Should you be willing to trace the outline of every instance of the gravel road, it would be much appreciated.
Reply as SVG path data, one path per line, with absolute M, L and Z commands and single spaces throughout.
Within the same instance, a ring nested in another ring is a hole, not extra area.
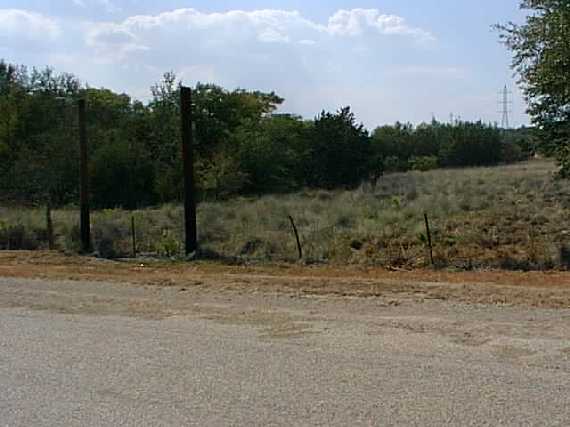
M 0 426 L 293 426 L 460 425 L 567 426 L 570 419 L 570 311 L 462 304 L 439 301 L 386 300 L 378 298 L 306 297 L 282 294 L 246 294 L 102 283 L 0 279 Z

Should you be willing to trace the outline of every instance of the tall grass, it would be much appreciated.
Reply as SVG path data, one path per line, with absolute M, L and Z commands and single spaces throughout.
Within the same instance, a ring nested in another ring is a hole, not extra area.
M 469 268 L 488 266 L 519 269 L 548 268 L 568 264 L 563 255 L 570 236 L 570 189 L 566 182 L 553 180 L 554 163 L 545 161 L 535 161 L 509 166 L 390 174 L 382 178 L 375 187 L 365 184 L 353 191 L 306 191 L 288 195 L 239 198 L 228 201 L 202 203 L 198 209 L 199 239 L 203 253 L 248 261 L 294 261 L 297 255 L 296 244 L 288 217 L 294 218 L 301 235 L 306 262 L 351 263 L 401 267 L 415 267 L 425 265 L 428 259 L 425 247 L 423 213 L 427 211 L 432 225 L 436 260 L 439 265 Z M 179 255 L 183 247 L 182 207 L 174 205 L 166 205 L 159 208 L 127 212 L 119 209 L 95 212 L 92 219 L 95 248 L 101 255 L 112 257 L 129 255 L 131 251 L 130 232 L 131 214 L 136 218 L 138 252 L 166 256 Z M 18 210 L 2 208 L 0 212 L 0 246 L 2 230 L 19 225 L 26 230 L 40 230 L 43 226 L 44 214 L 42 210 Z M 77 212 L 70 210 L 54 211 L 54 222 L 59 248 L 77 250 Z M 48 245 L 37 237 L 39 247 Z

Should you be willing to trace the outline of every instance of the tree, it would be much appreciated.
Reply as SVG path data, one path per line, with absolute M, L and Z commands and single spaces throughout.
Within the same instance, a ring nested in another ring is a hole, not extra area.
M 558 156 L 561 166 L 561 176 L 570 176 L 570 71 L 570 10 L 570 0 L 521 0 L 520 7 L 531 12 L 522 26 L 512 23 L 496 26 L 501 32 L 501 39 L 513 53 L 512 67 L 518 74 L 529 106 L 528 111 L 534 124 L 540 129 L 543 144 L 550 144 Z
M 305 178 L 304 168 L 306 164 L 307 152 L 306 136 L 307 130 L 307 124 L 299 119 L 291 117 L 267 117 L 259 123 L 248 122 L 239 127 L 233 135 L 232 142 L 239 147 L 238 153 L 241 167 L 248 179 L 244 188 L 244 192 L 253 193 L 285 192 L 297 189 L 303 185 Z
M 4 60 L 0 60 L 0 188 L 6 193 L 14 184 L 17 179 L 14 166 L 17 157 L 18 149 L 20 145 L 16 133 L 18 127 L 21 123 L 20 115 L 21 111 L 21 107 L 25 99 L 27 90 L 25 86 L 27 71 L 25 68 L 6 63 Z
M 357 124 L 354 114 L 350 111 L 350 107 L 345 107 L 334 113 L 322 112 L 320 116 L 316 118 L 314 125 L 309 133 L 309 140 L 311 145 L 309 166 L 308 185 L 314 187 L 330 189 L 341 187 L 351 188 L 356 186 L 369 177 L 371 155 L 370 139 L 366 130 L 362 124 Z
M 73 135 L 68 126 L 69 121 L 65 119 L 66 111 L 62 98 L 73 99 L 80 91 L 80 83 L 72 74 L 57 74 L 49 67 L 41 70 L 34 68 L 30 72 L 24 67 L 7 65 L 0 61 L 0 114 L 4 120 L 0 120 L 0 146 L 4 140 L 3 156 L 7 163 L 2 168 L 3 176 L 1 185 L 6 187 L 5 191 L 15 199 L 36 203 L 63 203 L 68 202 L 75 189 L 76 179 L 72 175 L 74 168 L 70 160 L 74 158 L 75 144 L 71 143 Z
M 272 92 L 251 91 L 240 89 L 228 90 L 216 85 L 198 83 L 193 90 L 193 107 L 196 187 L 200 198 L 223 198 L 241 194 L 261 194 L 293 191 L 305 186 L 330 189 L 355 187 L 364 180 L 376 181 L 386 171 L 495 164 L 502 161 L 514 161 L 535 151 L 535 145 L 526 131 L 501 133 L 497 128 L 479 123 L 425 123 L 417 126 L 401 123 L 376 129 L 371 137 L 348 107 L 333 113 L 324 112 L 313 121 L 287 114 L 273 114 L 284 100 Z M 172 202 L 182 199 L 183 173 L 180 142 L 180 83 L 174 73 L 167 73 L 159 83 L 152 87 L 152 100 L 143 103 L 107 89 L 85 87 L 72 74 L 58 73 L 49 68 L 39 70 L 6 64 L 0 60 L 0 197 L 6 200 L 57 206 L 76 200 L 78 189 L 77 98 L 87 98 L 87 121 L 89 140 L 92 201 L 95 208 L 118 207 L 137 208 L 161 202 Z
M 371 139 L 374 156 L 378 165 L 387 172 L 393 172 L 407 169 L 409 160 L 414 154 L 414 143 L 413 138 L 414 130 L 412 124 L 403 124 L 397 121 L 394 126 L 390 126 L 386 125 L 375 129 Z M 378 174 L 375 177 L 376 180 Z
M 153 190 L 154 172 L 152 163 L 134 151 L 136 147 L 132 147 L 129 140 L 121 139 L 107 141 L 105 145 L 98 148 L 91 161 L 91 181 L 92 203 L 95 208 L 108 208 L 121 207 L 129 209 L 134 209 L 155 203 L 156 199 Z
M 240 190 L 245 182 L 245 173 L 241 170 L 238 153 L 240 148 L 236 143 L 234 136 L 244 127 L 259 127 L 265 117 L 271 114 L 284 100 L 272 92 L 268 93 L 238 89 L 229 91 L 217 85 L 197 83 L 193 91 L 194 146 L 196 151 L 196 166 L 197 188 L 204 195 L 223 196 Z M 148 119 L 151 123 L 151 134 L 147 144 L 154 160 L 156 171 L 156 179 L 155 188 L 163 202 L 179 199 L 181 194 L 182 172 L 180 154 L 179 82 L 175 74 L 171 72 L 165 74 L 160 82 L 151 88 L 153 98 L 148 106 L 150 113 Z

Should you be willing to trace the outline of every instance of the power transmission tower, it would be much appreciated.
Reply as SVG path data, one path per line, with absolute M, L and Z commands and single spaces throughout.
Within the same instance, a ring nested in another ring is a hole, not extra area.
M 512 112 L 512 103 L 513 105 L 512 96 L 512 92 L 508 90 L 506 84 L 503 89 L 499 93 L 499 102 L 500 109 L 499 113 L 502 115 L 501 124 L 501 129 L 510 129 L 510 123 L 509 116 Z

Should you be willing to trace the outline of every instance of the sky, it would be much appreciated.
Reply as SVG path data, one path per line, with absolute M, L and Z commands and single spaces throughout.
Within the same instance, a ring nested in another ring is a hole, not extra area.
M 276 92 L 286 100 L 280 110 L 312 118 L 323 110 L 332 111 L 348 105 L 369 129 L 398 121 L 418 124 L 435 118 L 447 122 L 451 117 L 501 123 L 499 92 L 506 84 L 512 93 L 511 124 L 517 126 L 529 123 L 523 100 L 510 67 L 511 55 L 498 40 L 498 33 L 491 28 L 492 24 L 524 21 L 524 11 L 519 10 L 518 0 L 330 0 L 326 1 L 284 0 L 0 0 L 0 57 L 8 62 L 40 67 L 48 65 L 59 71 L 71 72 L 93 87 L 105 87 L 141 100 L 149 99 L 151 85 L 160 80 L 164 72 L 173 71 L 189 86 L 198 82 L 215 83 L 229 89 L 241 88 Z

